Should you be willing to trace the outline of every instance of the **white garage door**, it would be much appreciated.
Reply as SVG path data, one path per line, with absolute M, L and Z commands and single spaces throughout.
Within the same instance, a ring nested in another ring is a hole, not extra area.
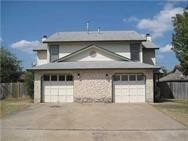
M 115 102 L 118 103 L 144 103 L 145 101 L 145 79 L 144 75 L 140 74 L 116 74 L 118 75 L 114 75 L 113 80 L 114 90 L 114 94 Z
M 44 75 L 43 78 L 43 98 L 44 102 L 73 102 L 73 76 L 71 75 Z

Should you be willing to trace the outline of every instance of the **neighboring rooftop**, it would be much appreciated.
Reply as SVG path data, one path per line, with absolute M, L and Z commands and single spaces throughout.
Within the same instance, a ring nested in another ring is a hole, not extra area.
M 50 63 L 34 67 L 28 70 L 59 70 L 80 69 L 143 69 L 148 69 L 157 68 L 159 67 L 143 63 L 138 62 L 126 61 L 93 61 L 80 61 L 76 62 L 66 62 Z
M 188 81 L 188 76 L 183 75 L 183 73 L 177 69 L 175 71 L 170 73 L 163 77 L 159 79 L 160 82 L 175 81 Z
M 44 42 L 66 42 L 89 41 L 131 41 L 146 41 L 146 39 L 136 32 L 134 31 L 102 31 L 98 32 L 96 31 L 92 31 L 88 32 L 84 31 L 85 32 L 58 32 L 48 37 Z

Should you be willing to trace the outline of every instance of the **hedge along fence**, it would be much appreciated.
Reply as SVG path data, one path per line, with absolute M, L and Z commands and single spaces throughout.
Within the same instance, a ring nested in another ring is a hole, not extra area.
M 5 98 L 3 97 L 11 96 L 16 98 L 23 97 L 28 95 L 27 92 L 26 88 L 25 87 L 23 82 L 18 82 L 16 83 L 0 83 L 0 99 Z

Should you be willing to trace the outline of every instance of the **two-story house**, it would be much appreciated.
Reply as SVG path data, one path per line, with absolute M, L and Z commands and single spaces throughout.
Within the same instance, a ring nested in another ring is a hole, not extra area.
M 138 103 L 153 102 L 154 97 L 153 78 L 154 70 L 157 69 L 155 58 L 155 50 L 158 49 L 151 41 L 149 34 L 145 37 L 144 37 L 133 31 L 100 31 L 96 32 L 93 31 L 89 32 L 62 32 L 56 33 L 48 37 L 46 35 L 42 40 L 42 46 L 35 49 L 37 56 L 37 65 L 29 70 L 34 71 L 34 102 L 104 102 L 127 103 L 140 102 Z

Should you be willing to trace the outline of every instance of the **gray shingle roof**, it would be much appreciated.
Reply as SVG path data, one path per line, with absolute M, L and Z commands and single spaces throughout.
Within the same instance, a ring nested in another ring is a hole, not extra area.
M 154 49 L 159 49 L 159 47 L 158 47 L 153 43 L 149 41 L 143 41 L 142 44 L 145 48 Z
M 156 66 L 151 65 L 147 64 L 138 62 L 126 61 L 81 61 L 77 62 L 64 62 L 50 63 L 34 67 L 27 70 L 68 70 L 73 69 L 71 70 L 82 69 L 150 69 L 159 68 Z
M 160 82 L 175 81 L 188 81 L 188 76 L 183 75 L 182 71 L 181 73 L 177 68 L 175 71 L 176 72 L 172 72 L 165 76 L 159 79 Z
M 47 44 L 45 43 L 40 43 L 42 44 L 38 47 L 33 49 L 33 51 L 42 51 L 45 50 L 43 51 L 47 50 Z
M 143 41 L 147 40 L 136 32 L 134 31 L 102 31 L 99 33 L 95 31 L 90 31 L 88 34 L 85 30 L 85 32 L 59 32 L 52 35 L 48 37 L 46 41 L 43 42 L 65 42 L 82 41 L 126 41 L 133 40 L 139 41 Z

